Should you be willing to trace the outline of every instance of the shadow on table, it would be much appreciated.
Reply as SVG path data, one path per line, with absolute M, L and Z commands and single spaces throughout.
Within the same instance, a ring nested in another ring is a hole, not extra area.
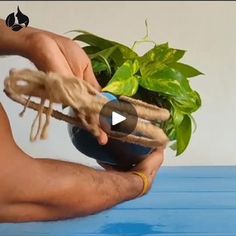
M 101 229 L 100 233 L 109 234 L 119 234 L 123 235 L 130 234 L 134 235 L 136 234 L 140 236 L 144 234 L 152 234 L 163 233 L 163 230 L 159 230 L 164 227 L 166 226 L 162 225 L 155 225 L 155 226 L 143 223 L 112 223 L 112 224 L 105 225 L 103 229 Z

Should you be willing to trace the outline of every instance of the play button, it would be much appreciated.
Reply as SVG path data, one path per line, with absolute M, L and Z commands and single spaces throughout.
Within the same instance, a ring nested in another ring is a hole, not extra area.
M 108 102 L 104 105 L 100 112 L 99 119 L 101 128 L 112 137 L 114 133 L 117 137 L 122 137 L 128 135 L 132 133 L 136 127 L 138 118 L 137 113 L 133 105 L 128 102 L 120 101 L 116 99 Z
M 112 124 L 113 126 L 124 121 L 125 119 L 126 121 L 126 117 L 123 116 L 118 113 L 113 111 L 112 114 Z

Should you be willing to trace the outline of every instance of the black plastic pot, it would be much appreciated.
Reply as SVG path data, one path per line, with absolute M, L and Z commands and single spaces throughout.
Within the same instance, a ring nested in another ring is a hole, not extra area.
M 122 141 L 109 138 L 107 145 L 100 145 L 95 137 L 85 130 L 73 125 L 69 125 L 68 130 L 69 128 L 69 133 L 73 144 L 77 149 L 79 151 L 89 157 L 95 159 L 99 162 L 111 165 L 113 165 L 122 169 L 128 169 L 135 165 L 144 159 L 153 149 L 144 147 L 139 145 L 122 142 Z M 117 99 L 113 95 L 105 93 L 103 94 L 110 100 Z

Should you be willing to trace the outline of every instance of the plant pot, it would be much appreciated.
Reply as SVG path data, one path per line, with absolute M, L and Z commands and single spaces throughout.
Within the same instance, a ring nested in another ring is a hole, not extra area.
M 128 169 L 135 165 L 144 159 L 152 150 L 151 148 L 148 148 L 138 145 L 124 142 L 110 138 L 108 139 L 108 143 L 105 145 L 100 145 L 95 137 L 87 131 L 78 127 L 73 125 L 69 125 L 68 127 L 71 140 L 73 144 L 77 149 L 79 151 L 89 157 L 95 159 L 99 162 L 106 164 L 112 165 L 122 169 Z M 107 93 L 103 94 L 110 100 L 116 99 L 116 97 Z M 74 111 L 70 111 L 71 113 Z

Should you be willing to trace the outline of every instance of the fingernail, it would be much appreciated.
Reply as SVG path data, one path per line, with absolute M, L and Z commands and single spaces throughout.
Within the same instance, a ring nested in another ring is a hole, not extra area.
M 101 146 L 102 145 L 106 144 L 104 139 L 100 137 L 98 137 L 98 142 Z

